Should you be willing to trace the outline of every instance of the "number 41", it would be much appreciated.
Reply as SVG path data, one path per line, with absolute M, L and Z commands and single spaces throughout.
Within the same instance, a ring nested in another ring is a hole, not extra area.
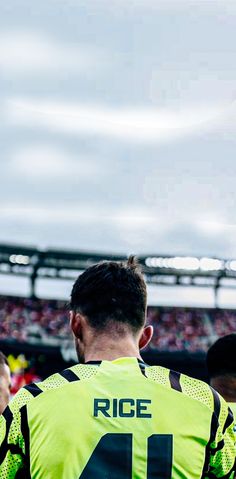
M 132 479 L 132 434 L 117 434 L 107 433 L 101 438 L 83 471 L 79 479 L 90 479 L 94 477 L 101 479 L 107 478 L 112 479 Z M 173 436 L 168 434 L 153 434 L 147 440 L 147 475 L 146 479 L 171 479 L 172 462 L 173 452 Z

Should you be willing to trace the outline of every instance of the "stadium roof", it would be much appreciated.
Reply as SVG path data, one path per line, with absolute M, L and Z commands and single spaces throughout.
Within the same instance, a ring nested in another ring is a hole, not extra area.
M 25 247 L 18 245 L 14 245 L 0 244 L 0 274 L 9 274 L 29 277 L 32 286 L 31 291 L 33 296 L 35 281 L 39 278 L 68 279 L 74 279 L 86 268 L 100 261 L 107 260 L 112 260 L 116 261 L 125 260 L 124 256 L 84 251 L 70 251 L 50 249 L 42 251 L 34 247 Z M 205 257 L 175 256 L 147 255 L 138 257 L 148 283 L 170 286 L 202 286 L 211 287 L 217 290 L 221 286 L 236 287 L 236 260 L 232 259 L 224 259 Z

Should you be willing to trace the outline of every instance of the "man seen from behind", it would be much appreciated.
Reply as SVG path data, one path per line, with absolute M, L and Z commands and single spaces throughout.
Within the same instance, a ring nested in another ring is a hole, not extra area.
M 74 337 L 79 363 L 39 383 L 23 387 L 10 404 L 0 422 L 0 479 L 96 479 L 176 479 L 229 478 L 233 472 L 235 454 L 232 416 L 225 401 L 205 383 L 162 367 L 146 365 L 143 361 L 139 351 L 148 344 L 152 336 L 152 326 L 145 326 L 147 298 L 146 284 L 135 259 L 131 256 L 127 262 L 103 262 L 90 267 L 78 277 L 72 289 L 71 298 L 70 324 Z

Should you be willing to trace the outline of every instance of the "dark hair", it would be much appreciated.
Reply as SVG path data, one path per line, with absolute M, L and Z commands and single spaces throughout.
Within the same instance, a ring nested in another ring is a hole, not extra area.
M 101 331 L 113 322 L 117 326 L 128 325 L 133 332 L 137 332 L 145 323 L 147 294 L 146 289 L 146 285 L 137 260 L 134 256 L 130 256 L 126 262 L 105 261 L 90 267 L 86 270 L 78 277 L 73 286 L 71 296 L 71 310 L 79 312 L 86 317 L 91 327 Z
M 225 375 L 232 375 L 236 377 L 236 332 L 231 334 L 227 335 L 220 338 L 209 348 L 206 359 L 209 376 L 210 378 Z
M 0 366 L 6 365 L 5 364 L 9 366 L 8 360 L 7 359 L 5 355 L 0 351 Z

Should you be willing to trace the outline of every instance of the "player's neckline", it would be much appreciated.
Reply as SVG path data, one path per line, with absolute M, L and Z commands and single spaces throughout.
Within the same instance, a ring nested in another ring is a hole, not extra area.
M 102 360 L 90 360 L 92 361 L 88 361 L 83 364 L 90 365 L 88 364 L 96 365 L 100 365 L 102 362 Z M 145 366 L 148 366 L 144 361 L 139 359 L 140 358 L 136 358 L 138 363 Z
M 102 362 L 102 360 L 93 360 L 83 363 L 87 365 L 89 364 L 100 365 Z

